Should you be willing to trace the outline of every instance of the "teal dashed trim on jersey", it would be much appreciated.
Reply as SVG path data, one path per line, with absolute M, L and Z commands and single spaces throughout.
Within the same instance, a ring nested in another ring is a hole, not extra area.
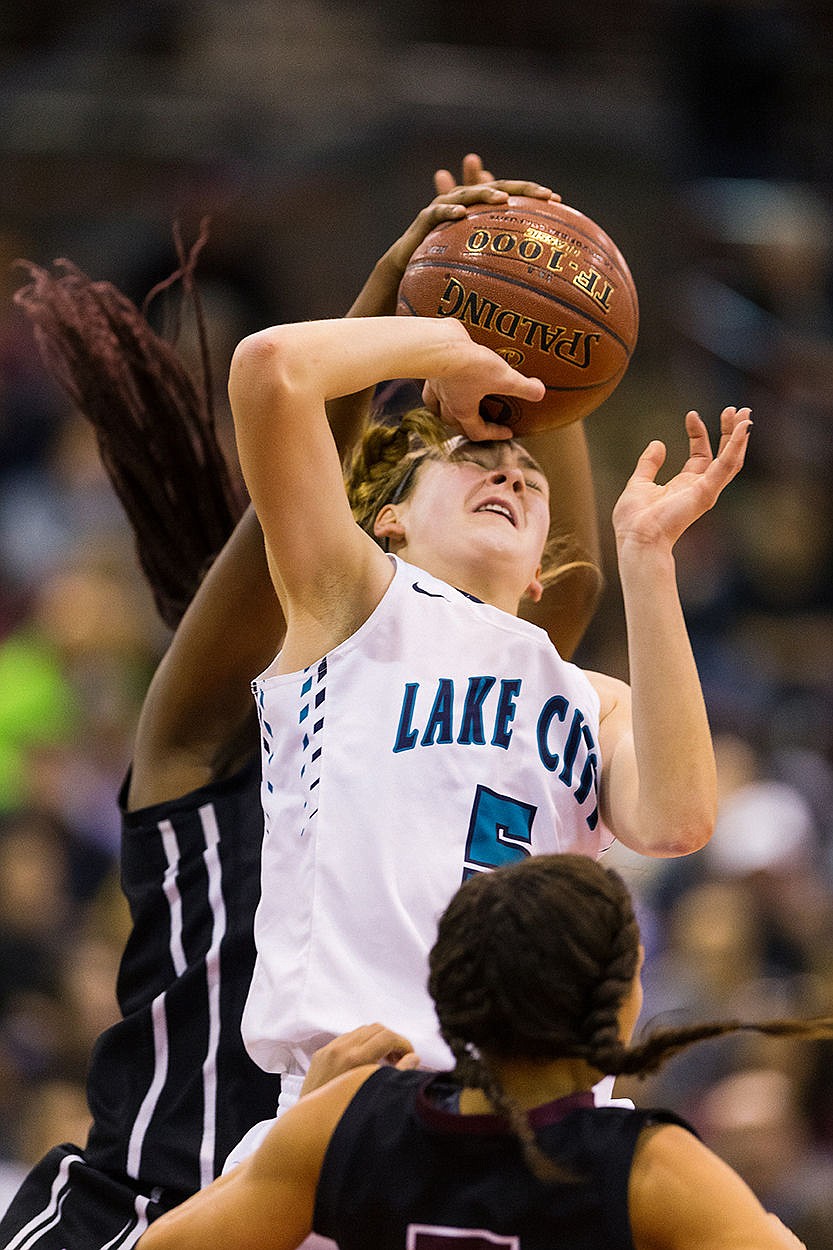
M 300 688 L 301 704 L 299 711 L 299 724 L 305 726 L 302 741 L 303 762 L 300 771 L 300 777 L 304 779 L 305 789 L 303 804 L 305 820 L 300 836 L 304 835 L 317 814 L 318 806 L 316 791 L 321 778 L 322 733 L 324 724 L 324 710 L 326 693 L 327 662 L 326 657 L 306 670 L 307 675 Z

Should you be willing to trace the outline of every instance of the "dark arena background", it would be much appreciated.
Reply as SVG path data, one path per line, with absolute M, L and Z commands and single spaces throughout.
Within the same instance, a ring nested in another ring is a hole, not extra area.
M 26 277 L 12 262 L 69 258 L 92 277 L 112 281 L 137 302 L 176 266 L 172 223 L 190 243 L 207 215 L 211 232 L 198 266 L 225 447 L 234 456 L 224 385 L 232 347 L 245 333 L 273 322 L 342 315 L 378 256 L 432 196 L 432 172 L 475 150 L 495 174 L 543 181 L 605 228 L 626 256 L 640 297 L 640 339 L 625 379 L 586 423 L 595 471 L 606 579 L 602 602 L 576 657 L 583 666 L 627 677 L 609 511 L 645 442 L 660 435 L 676 464 L 684 451 L 683 413 L 697 407 L 715 434 L 721 406 L 751 404 L 755 425 L 744 475 L 678 546 L 678 575 L 718 751 L 721 797 L 717 833 L 707 849 L 684 861 L 650 861 L 611 852 L 636 893 L 648 946 L 644 1019 L 829 1013 L 833 998 L 833 6 L 801 0 L 590 0 L 583 4 L 421 1 L 404 7 L 360 0 L 76 0 L 71 4 L 5 2 L 0 11 L 0 1208 L 27 1169 L 52 1143 L 85 1137 L 84 1069 L 93 1039 L 113 1019 L 116 967 L 128 924 L 117 886 L 117 797 L 146 683 L 167 642 L 136 562 L 130 531 L 100 464 L 90 429 L 44 372 L 27 322 L 11 299 Z M 707 1043 L 634 1091 L 641 1104 L 665 1104 L 682 1113 L 814 1250 L 833 1246 L 833 1054 L 830 1045 Z M 179 346 L 196 360 L 194 327 L 186 320 Z

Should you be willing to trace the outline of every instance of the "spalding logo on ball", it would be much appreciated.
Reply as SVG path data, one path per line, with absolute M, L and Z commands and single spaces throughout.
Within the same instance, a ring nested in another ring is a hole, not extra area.
M 512 196 L 504 205 L 471 207 L 466 217 L 438 225 L 414 252 L 400 285 L 396 314 L 454 318 L 463 322 L 473 340 L 498 352 L 521 373 L 543 380 L 547 396 L 539 403 L 527 403 L 512 397 L 489 397 L 483 404 L 484 415 L 522 434 L 569 424 L 588 415 L 610 395 L 625 373 L 636 343 L 639 317 L 636 288 L 624 258 L 608 235 L 584 214 L 562 203 Z

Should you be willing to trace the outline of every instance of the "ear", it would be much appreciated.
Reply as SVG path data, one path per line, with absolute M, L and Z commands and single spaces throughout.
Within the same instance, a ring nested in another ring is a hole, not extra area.
M 373 526 L 374 537 L 381 539 L 386 539 L 390 542 L 394 540 L 403 541 L 405 536 L 405 528 L 394 505 L 386 504 L 380 510 L 375 519 Z
M 533 603 L 537 603 L 541 600 L 544 588 L 541 580 L 542 568 L 539 564 L 537 568 L 532 580 L 527 587 L 523 595 Z

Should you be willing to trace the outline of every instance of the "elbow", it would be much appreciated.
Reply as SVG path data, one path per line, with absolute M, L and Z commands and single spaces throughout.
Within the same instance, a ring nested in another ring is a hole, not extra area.
M 714 832 L 714 821 L 700 818 L 687 820 L 668 820 L 659 825 L 653 837 L 644 848 L 643 854 L 653 856 L 654 859 L 682 859 L 684 855 L 693 855 L 695 851 L 703 850 Z
M 714 826 L 702 823 L 692 824 L 682 828 L 671 828 L 667 836 L 660 840 L 656 849 L 650 852 L 654 857 L 669 858 L 678 858 L 692 854 L 704 848 L 711 838 Z
M 266 388 L 273 393 L 290 387 L 298 367 L 291 334 L 286 333 L 286 327 L 277 326 L 255 332 L 239 342 L 232 356 L 229 373 L 229 395 L 232 400 L 256 388 L 262 394 Z
M 703 849 L 712 837 L 715 825 L 715 818 L 702 815 L 695 815 L 687 818 L 669 817 L 653 821 L 646 821 L 639 830 L 618 839 L 631 849 L 650 858 L 681 858 Z

